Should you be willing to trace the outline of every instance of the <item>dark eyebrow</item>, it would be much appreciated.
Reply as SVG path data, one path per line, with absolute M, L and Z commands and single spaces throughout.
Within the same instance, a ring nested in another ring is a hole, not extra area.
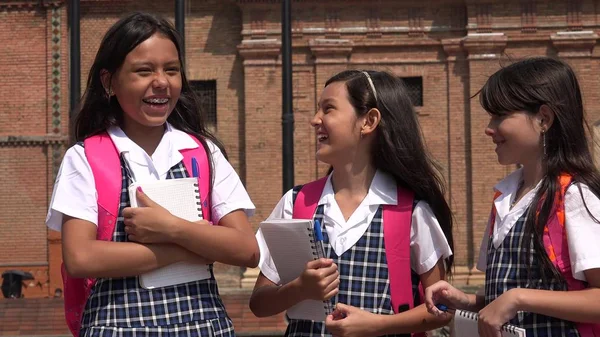
M 152 62 L 146 61 L 139 61 L 141 62 L 136 62 L 132 63 L 132 66 L 136 67 L 143 66 L 152 66 L 153 64 Z M 175 65 L 180 66 L 180 62 L 179 59 L 173 59 L 173 60 L 166 62 L 165 65 L 170 66 L 171 66 Z

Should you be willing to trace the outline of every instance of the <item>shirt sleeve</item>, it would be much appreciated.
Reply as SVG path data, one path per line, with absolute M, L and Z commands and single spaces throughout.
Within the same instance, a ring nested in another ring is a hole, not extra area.
M 95 187 L 95 183 L 91 168 L 85 154 L 83 146 L 75 145 L 67 150 L 60 167 L 55 182 L 53 192 L 46 219 L 46 226 L 52 230 L 61 231 L 63 219 L 63 215 L 67 215 L 76 218 L 88 221 L 97 225 L 98 220 L 97 193 Z
M 578 184 L 569 187 L 565 195 L 565 221 L 572 273 L 575 278 L 582 281 L 586 281 L 584 271 L 596 268 L 600 268 L 600 245 L 597 244 L 600 240 L 600 224 L 595 219 L 600 220 L 600 200 L 586 185 Z M 578 185 L 582 188 L 580 193 Z
M 412 214 L 411 235 L 411 268 L 420 275 L 432 269 L 441 258 L 446 258 L 452 255 L 452 251 L 436 217 L 427 202 L 423 201 L 419 201 L 415 207 Z
M 280 278 L 274 263 L 270 254 L 270 252 L 260 229 L 256 232 L 256 238 L 258 243 L 260 252 L 259 267 L 263 275 L 275 284 L 280 284 Z M 279 201 L 268 218 L 268 220 L 275 219 L 292 219 L 293 211 L 293 191 L 289 190 Z
M 213 181 L 211 203 L 211 209 L 213 217 L 213 221 L 216 225 L 221 218 L 235 210 L 243 210 L 249 218 L 254 214 L 255 207 L 248 194 L 239 177 L 231 165 L 223 155 L 220 149 L 213 143 L 208 140 L 208 146 L 210 150 L 214 168 L 213 173 Z

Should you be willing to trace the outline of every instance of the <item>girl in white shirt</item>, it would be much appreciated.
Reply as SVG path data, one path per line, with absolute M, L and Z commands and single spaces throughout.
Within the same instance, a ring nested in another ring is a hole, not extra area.
M 479 93 L 480 102 L 492 118 L 485 132 L 496 145 L 496 153 L 500 164 L 509 165 L 521 164 L 522 168 L 511 174 L 495 186 L 496 194 L 490 219 L 482 243 L 477 268 L 486 273 L 485 295 L 466 295 L 444 282 L 439 282 L 426 290 L 426 303 L 431 313 L 442 314 L 434 304 L 441 303 L 451 307 L 479 312 L 479 331 L 481 336 L 501 336 L 500 327 L 507 322 L 525 328 L 528 336 L 600 336 L 600 244 L 600 223 L 600 175 L 594 164 L 585 135 L 583 104 L 580 90 L 575 74 L 567 64 L 551 58 L 533 58 L 517 62 L 500 70 L 490 77 Z
M 217 145 L 218 141 L 208 132 L 202 120 L 199 104 L 185 77 L 179 35 L 169 22 L 152 14 L 134 13 L 113 24 L 104 37 L 90 72 L 82 108 L 75 122 L 75 138 L 79 142 L 67 151 L 57 177 L 47 219 L 47 227 L 62 232 L 63 258 L 66 270 L 71 277 L 96 279 L 79 322 L 72 331 L 82 336 L 234 336 L 233 326 L 220 299 L 212 270 L 212 262 L 216 261 L 239 266 L 255 267 L 258 262 L 259 251 L 248 217 L 255 209 L 239 178 Z M 137 196 L 147 207 L 132 209 L 126 191 L 133 178 L 138 182 L 187 177 L 192 175 L 183 167 L 181 150 L 199 148 L 192 135 L 205 147 L 210 166 L 210 202 L 212 225 L 205 221 L 194 223 L 175 217 L 163 208 L 152 202 L 138 189 Z M 118 220 L 111 241 L 95 240 L 99 221 L 98 196 L 93 175 L 82 142 L 89 137 L 104 133 L 108 135 L 120 155 L 123 180 Z M 179 261 L 188 261 L 211 264 L 211 275 L 209 279 L 153 289 L 142 288 L 137 280 L 139 275 Z
M 317 159 L 331 165 L 332 169 L 320 198 L 314 217 L 322 221 L 326 259 L 311 261 L 302 275 L 293 281 L 282 285 L 277 271 L 261 233 L 256 233 L 261 251 L 260 273 L 250 302 L 250 309 L 258 316 L 270 316 L 281 312 L 306 299 L 330 301 L 337 306 L 333 314 L 318 321 L 290 320 L 285 336 L 372 336 L 402 334 L 424 331 L 444 325 L 447 321 L 431 316 L 423 305 L 395 315 L 390 302 L 389 281 L 385 250 L 383 246 L 383 226 L 392 226 L 382 221 L 382 206 L 397 204 L 397 187 L 415 192 L 410 230 L 410 264 L 413 275 L 413 292 L 418 296 L 418 282 L 426 286 L 444 278 L 452 263 L 452 220 L 449 208 L 445 200 L 439 172 L 426 153 L 417 119 L 411 101 L 401 80 L 386 72 L 349 70 L 338 74 L 328 80 L 319 100 L 318 109 L 311 123 L 315 128 L 318 139 Z M 292 218 L 294 198 L 298 187 L 285 194 L 269 218 Z

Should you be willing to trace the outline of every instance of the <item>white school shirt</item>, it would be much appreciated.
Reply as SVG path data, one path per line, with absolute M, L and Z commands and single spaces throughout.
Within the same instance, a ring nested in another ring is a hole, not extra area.
M 378 170 L 375 175 L 365 198 L 346 222 L 344 217 L 335 199 L 331 181 L 331 174 L 328 178 L 318 204 L 324 206 L 323 220 L 332 249 L 339 256 L 355 245 L 367 230 L 377 210 L 380 205 L 397 205 L 397 185 L 392 176 Z M 432 269 L 440 259 L 451 256 L 452 252 L 439 224 L 427 202 L 419 201 L 413 210 L 410 236 L 410 248 L 411 268 L 420 275 Z M 260 229 L 256 235 L 260 251 L 259 267 L 264 276 L 273 282 L 279 284 L 280 278 Z M 281 199 L 270 215 L 268 219 L 292 219 L 293 209 L 293 191 L 289 190 Z
M 585 184 L 572 184 L 565 193 L 565 222 L 573 277 L 586 282 L 584 271 L 589 269 L 600 268 L 600 246 L 598 242 L 600 238 L 600 224 L 594 221 L 586 209 L 585 204 L 596 219 L 600 219 L 600 201 Z M 510 204 L 513 199 L 522 176 L 522 168 L 509 175 L 493 188 L 502 193 L 494 202 L 497 213 L 492 236 L 492 244 L 498 248 L 508 233 L 530 205 L 541 182 L 537 186 L 522 197 L 514 207 L 510 210 Z M 482 242 L 477 267 L 481 272 L 486 270 L 490 225 L 488 221 Z M 585 202 L 584 203 L 577 185 L 581 186 Z
M 67 150 L 56 178 L 54 189 L 45 224 L 51 229 L 61 231 L 63 214 L 98 224 L 97 194 L 94 177 L 82 146 L 76 144 Z M 137 182 L 145 182 L 165 179 L 168 171 L 182 160 L 183 156 L 179 150 L 184 149 L 197 148 L 198 144 L 186 133 L 176 129 L 167 123 L 163 137 L 151 157 L 139 146 L 127 137 L 120 127 L 112 127 L 107 130 L 119 153 L 123 153 Z M 214 168 L 213 173 L 214 181 L 212 187 L 211 202 L 212 220 L 216 225 L 222 217 L 235 210 L 243 209 L 249 217 L 253 214 L 255 208 L 238 176 L 232 167 L 215 144 L 207 140 Z

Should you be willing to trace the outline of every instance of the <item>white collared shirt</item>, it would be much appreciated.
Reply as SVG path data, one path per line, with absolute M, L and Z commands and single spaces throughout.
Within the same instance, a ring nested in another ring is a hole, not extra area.
M 98 216 L 97 199 L 94 177 L 82 146 L 76 144 L 67 150 L 56 178 L 54 189 L 45 224 L 51 229 L 61 231 L 63 214 L 91 222 L 97 225 Z M 173 127 L 167 122 L 164 135 L 151 157 L 140 147 L 126 136 L 120 127 L 112 127 L 107 130 L 118 151 L 124 155 L 137 182 L 145 182 L 165 179 L 169 170 L 183 159 L 183 155 L 178 151 L 184 149 L 197 148 L 198 144 L 187 134 Z M 214 168 L 211 203 L 212 220 L 215 224 L 225 215 L 237 209 L 243 209 L 250 217 L 253 213 L 255 208 L 237 174 L 220 150 L 215 144 L 207 140 Z
M 331 174 L 328 178 L 318 204 L 324 206 L 323 220 L 332 249 L 339 256 L 356 244 L 366 231 L 380 205 L 397 205 L 397 185 L 392 176 L 378 170 L 372 181 L 367 195 L 346 222 L 336 201 L 331 182 Z M 419 201 L 413 211 L 410 235 L 411 257 L 411 267 L 417 274 L 422 274 L 432 269 L 440 259 L 450 256 L 452 252 L 439 224 L 427 202 Z M 280 279 L 260 229 L 256 235 L 261 254 L 259 266 L 263 275 L 275 283 L 279 283 Z M 291 219 L 293 212 L 293 193 L 291 189 L 281 199 L 270 215 L 268 219 Z
M 600 268 L 600 247 L 597 243 L 600 239 L 600 224 L 594 221 L 586 209 L 586 205 L 596 219 L 600 219 L 600 199 L 594 195 L 585 184 L 572 184 L 565 193 L 565 225 L 567 232 L 569 251 L 573 276 L 579 280 L 586 281 L 584 271 L 589 269 Z M 507 235 L 531 203 L 541 183 L 522 197 L 511 210 L 510 204 L 513 199 L 522 176 L 522 168 L 508 175 L 493 188 L 502 194 L 494 202 L 496 209 L 496 219 L 492 235 L 492 243 L 495 248 L 499 247 Z M 477 268 L 481 271 L 485 271 L 487 262 L 487 253 L 490 227 L 489 220 L 481 245 Z M 585 204 L 577 186 L 581 186 Z

